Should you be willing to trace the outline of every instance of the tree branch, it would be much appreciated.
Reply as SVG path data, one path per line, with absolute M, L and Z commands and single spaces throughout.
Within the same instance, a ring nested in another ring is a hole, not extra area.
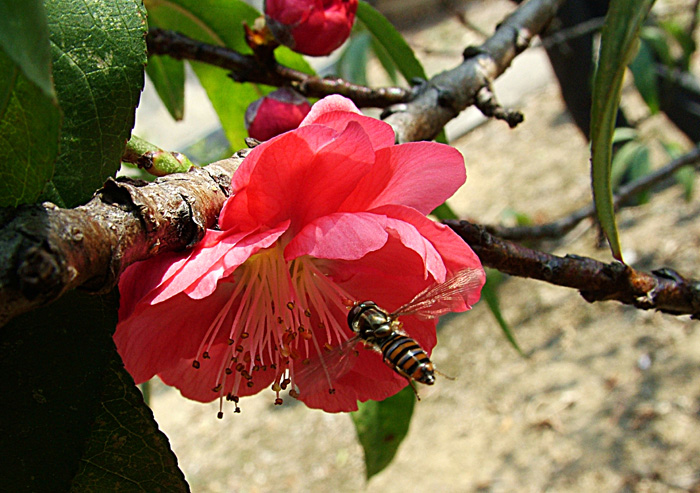
M 390 105 L 408 101 L 413 95 L 413 90 L 397 87 L 390 87 L 373 89 L 368 87 L 350 83 L 339 78 L 322 78 L 304 73 L 279 64 L 274 59 L 262 60 L 254 55 L 244 55 L 231 49 L 198 41 L 176 32 L 159 29 L 151 29 L 147 36 L 147 44 L 149 55 L 166 55 L 179 60 L 185 59 L 207 63 L 230 71 L 232 79 L 238 82 L 260 83 L 279 87 L 290 86 L 305 96 L 319 98 L 332 94 L 340 94 L 353 100 L 357 106 L 384 108 Z
M 532 239 L 553 239 L 561 237 L 570 231 L 583 220 L 595 216 L 595 206 L 591 203 L 565 217 L 549 223 L 531 226 L 506 227 L 498 225 L 484 225 L 485 230 L 503 239 L 515 240 Z M 625 185 L 620 187 L 613 200 L 614 206 L 618 208 L 624 205 L 632 198 L 640 193 L 650 189 L 668 179 L 682 167 L 692 165 L 696 167 L 700 166 L 700 148 L 696 147 L 686 154 L 675 159 L 665 166 Z
M 427 140 L 434 138 L 444 126 L 448 122 L 469 106 L 476 103 L 479 92 L 489 90 L 491 83 L 506 70 L 516 56 L 527 48 L 534 36 L 545 28 L 565 0 L 531 0 L 522 5 L 500 24 L 494 35 L 477 48 L 466 48 L 464 61 L 456 68 L 440 73 L 427 82 L 418 96 L 407 103 L 387 108 L 383 115 L 386 122 L 392 125 L 400 142 Z
M 700 282 L 686 279 L 671 269 L 663 269 L 650 273 L 641 272 L 619 262 L 607 264 L 589 258 L 572 255 L 561 257 L 530 249 L 509 241 L 501 239 L 487 232 L 484 227 L 464 221 L 445 220 L 445 223 L 470 245 L 484 265 L 512 275 L 542 280 L 552 284 L 578 289 L 587 302 L 614 300 L 646 310 L 653 309 L 672 314 L 687 314 L 695 318 L 700 317 Z
M 115 286 L 121 273 L 131 263 L 153 257 L 159 253 L 187 248 L 202 238 L 206 229 L 214 226 L 223 203 L 229 192 L 231 177 L 246 150 L 233 157 L 202 168 L 193 168 L 187 173 L 172 174 L 150 183 L 125 179 L 109 180 L 88 204 L 71 209 L 62 209 L 49 202 L 0 211 L 0 327 L 15 316 L 55 300 L 68 290 L 79 287 L 95 292 L 107 292 Z

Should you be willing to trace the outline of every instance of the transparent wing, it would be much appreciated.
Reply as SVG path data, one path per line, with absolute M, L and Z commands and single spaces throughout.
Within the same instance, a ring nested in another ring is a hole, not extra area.
M 298 371 L 295 368 L 295 383 L 301 396 L 308 395 L 324 391 L 332 391 L 333 382 L 348 372 L 354 364 L 357 353 L 354 349 L 357 344 L 360 340 L 359 336 L 354 336 L 327 352 L 323 350 L 312 358 L 307 364 L 303 364 Z
M 482 276 L 481 270 L 475 269 L 466 269 L 459 272 L 451 278 L 441 284 L 430 286 L 419 293 L 409 302 L 390 314 L 391 318 L 408 315 L 415 315 L 421 318 L 426 319 L 435 318 L 452 311 L 455 301 L 462 299 L 463 294 L 468 291 L 476 288 L 481 284 Z

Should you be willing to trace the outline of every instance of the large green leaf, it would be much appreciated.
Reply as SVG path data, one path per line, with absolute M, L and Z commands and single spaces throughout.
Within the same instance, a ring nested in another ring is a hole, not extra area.
M 653 0 L 612 0 L 602 31 L 600 55 L 594 81 L 591 123 L 592 185 L 597 216 L 602 229 L 608 240 L 614 257 L 622 262 L 622 255 L 615 217 L 611 181 L 612 141 L 625 68 L 635 54 L 639 30 L 651 7 Z
M 359 410 L 351 414 L 357 432 L 358 438 L 364 450 L 366 470 L 366 475 L 368 479 L 378 473 L 390 464 L 408 431 L 416 399 L 411 387 L 406 387 L 397 394 L 382 401 L 369 401 L 362 403 L 358 403 Z
M 162 28 L 177 31 L 204 42 L 228 47 L 242 53 L 252 53 L 245 41 L 243 23 L 252 26 L 255 20 L 261 13 L 240 0 L 147 0 L 146 4 L 152 23 Z M 239 84 L 234 83 L 225 70 L 201 63 L 190 63 L 205 89 L 220 120 L 232 148 L 240 148 L 245 146 L 244 138 L 248 135 L 244 125 L 244 112 L 250 103 L 273 90 L 271 87 L 249 83 Z M 314 73 L 301 56 L 281 47 L 275 52 L 280 63 L 310 73 Z
M 0 387 L 3 398 L 0 420 L 0 449 L 6 451 L 0 464 L 4 491 L 67 491 L 72 487 L 74 491 L 136 491 L 184 491 L 188 489 L 166 440 L 158 430 L 131 379 L 124 371 L 111 338 L 117 319 L 118 298 L 115 292 L 106 296 L 93 296 L 73 290 L 51 305 L 17 317 L 0 330 Z
M 55 94 L 51 78 L 51 61 L 47 20 L 42 0 L 29 0 L 17 1 L 5 0 L 0 2 L 0 47 L 19 68 L 27 79 L 39 88 L 47 98 L 54 98 Z
M 55 98 L 29 79 L 21 69 L 5 52 L 0 51 L 0 128 L 0 206 L 16 206 L 22 203 L 31 203 L 37 200 L 46 184 L 53 176 L 56 157 L 58 153 L 60 114 Z M 46 66 L 46 74 L 50 73 L 50 67 Z
M 47 0 L 46 5 L 52 49 L 55 87 L 64 116 L 60 147 L 60 154 L 50 187 L 61 204 L 70 207 L 86 201 L 108 176 L 114 176 L 120 165 L 120 159 L 134 123 L 135 111 L 144 82 L 144 67 L 146 60 L 145 32 L 146 28 L 145 11 L 139 0 L 112 0 L 108 2 L 86 2 L 82 0 Z
M 358 2 L 357 17 L 365 26 L 385 49 L 394 62 L 405 79 L 410 82 L 413 78 L 427 79 L 426 73 L 410 47 L 399 32 L 395 28 L 384 16 L 365 1 Z

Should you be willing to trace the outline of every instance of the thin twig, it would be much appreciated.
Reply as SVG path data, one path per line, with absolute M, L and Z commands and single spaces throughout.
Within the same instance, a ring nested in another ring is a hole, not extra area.
M 489 225 L 483 226 L 487 231 L 501 238 L 512 240 L 556 239 L 565 235 L 585 219 L 595 215 L 595 206 L 591 203 L 558 220 L 541 225 L 508 227 L 497 225 Z M 638 194 L 648 190 L 668 179 L 682 167 L 690 165 L 700 166 L 700 148 L 696 147 L 685 155 L 675 159 L 665 166 L 655 171 L 621 187 L 614 197 L 614 204 L 616 208 L 621 207 Z

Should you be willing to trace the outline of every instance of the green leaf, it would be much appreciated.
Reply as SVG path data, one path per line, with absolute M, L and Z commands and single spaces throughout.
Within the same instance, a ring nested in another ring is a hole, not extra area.
M 365 1 L 358 2 L 357 17 L 365 26 L 385 49 L 405 79 L 409 82 L 416 78 L 427 79 L 426 73 L 410 47 L 401 35 L 394 27 L 384 16 Z
M 84 202 L 111 176 L 119 169 L 121 156 L 134 123 L 135 111 L 144 82 L 144 67 L 146 60 L 145 32 L 146 28 L 145 12 L 139 0 L 114 0 L 107 2 L 87 2 L 80 0 L 48 0 L 45 5 L 48 17 L 53 60 L 54 80 L 60 105 L 64 115 L 60 146 L 60 153 L 52 183 L 63 205 L 71 207 Z
M 619 187 L 636 156 L 644 146 L 638 141 L 634 140 L 626 143 L 619 148 L 615 154 L 612 161 L 610 183 L 614 191 Z
M 486 283 L 482 289 L 481 296 L 486 302 L 489 308 L 500 327 L 504 335 L 514 349 L 518 352 L 520 356 L 525 357 L 525 355 L 519 346 L 515 338 L 509 325 L 503 316 L 500 307 L 499 299 L 497 290 L 499 285 L 503 282 L 503 274 L 493 269 L 488 269 L 487 274 Z
M 611 248 L 614 258 L 623 261 L 615 217 L 611 184 L 612 140 L 625 68 L 634 55 L 637 45 L 637 37 L 639 30 L 654 0 L 619 0 L 611 2 L 602 32 L 599 61 L 594 80 L 591 124 L 592 186 L 598 220 Z
M 27 79 L 43 92 L 48 99 L 55 99 L 55 93 L 51 78 L 51 60 L 47 20 L 42 0 L 7 1 L 0 2 L 0 47 L 19 68 Z
M 458 217 L 446 202 L 434 209 L 431 213 L 440 220 L 453 219 L 458 219 Z
M 367 85 L 366 69 L 368 58 L 368 54 L 372 38 L 370 34 L 366 32 L 361 32 L 351 38 L 337 62 L 338 76 L 355 84 Z
M 55 162 L 58 153 L 60 114 L 55 98 L 47 93 L 25 76 L 24 72 L 4 52 L 0 50 L 0 100 L 4 102 L 0 108 L 0 206 L 16 206 L 23 203 L 31 203 L 36 201 L 53 175 Z
M 656 70 L 655 66 L 656 62 L 651 46 L 646 42 L 642 40 L 637 55 L 629 66 L 634 78 L 634 82 L 637 89 L 649 108 L 651 114 L 656 114 L 660 111 L 659 94 L 659 90 L 657 82 Z
M 695 182 L 695 168 L 691 165 L 681 167 L 674 175 L 675 179 L 684 188 L 684 198 L 686 202 L 690 202 L 694 194 Z M 660 141 L 667 155 L 672 159 L 679 158 L 684 152 L 684 148 L 679 143 Z
M 671 35 L 681 48 L 682 52 L 681 62 L 679 68 L 685 71 L 690 71 L 690 61 L 692 56 L 696 50 L 696 44 L 691 33 L 677 22 L 673 21 L 662 21 L 658 23 L 665 31 Z
M 383 45 L 379 43 L 375 37 L 371 37 L 371 47 L 373 52 L 391 80 L 393 84 L 398 84 L 397 68 L 389 53 Z
M 177 31 L 195 39 L 208 43 L 227 47 L 243 53 L 252 53 L 245 41 L 243 23 L 252 26 L 255 20 L 261 13 L 240 0 L 152 0 L 146 2 L 150 19 L 153 24 L 163 28 Z M 245 147 L 244 139 L 248 136 L 244 123 L 245 111 L 250 103 L 275 89 L 268 86 L 246 83 L 242 84 L 236 83 L 228 76 L 228 72 L 220 68 L 201 63 L 191 62 L 192 67 L 211 101 L 232 147 L 236 149 Z M 275 52 L 277 58 L 280 63 L 308 73 L 314 73 L 301 56 L 287 49 L 279 48 Z
M 154 86 L 162 102 L 174 120 L 179 121 L 184 117 L 184 100 L 185 78 L 184 62 L 165 56 L 150 56 L 146 68 L 146 72 Z
M 144 398 L 123 366 L 118 354 L 114 352 L 101 385 L 100 406 L 91 430 L 91 434 L 80 462 L 78 471 L 71 485 L 71 491 L 77 492 L 94 491 L 122 491 L 126 490 L 184 492 L 190 491 L 183 474 L 177 466 L 177 459 L 170 449 L 166 436 L 160 431 L 151 411 L 144 402 Z
M 415 395 L 409 385 L 408 386 L 397 394 L 382 401 L 369 401 L 362 403 L 358 403 L 358 411 L 351 413 L 358 437 L 364 451 L 366 470 L 366 475 L 368 479 L 381 471 L 388 466 L 395 455 L 401 442 L 405 437 L 408 431 L 416 399 Z
M 143 484 L 145 490 L 156 491 L 155 480 L 163 485 L 162 491 L 185 491 L 183 476 L 176 466 L 176 460 L 139 397 L 131 379 L 125 373 L 117 355 L 111 335 L 117 322 L 118 299 L 116 291 L 107 296 L 95 296 L 72 290 L 51 305 L 20 316 L 5 325 L 0 333 L 0 371 L 2 375 L 3 412 L 0 421 L 0 449 L 13 452 L 4 456 L 0 468 L 4 491 L 69 491 L 89 491 L 81 486 L 90 485 L 90 491 L 130 491 Z

